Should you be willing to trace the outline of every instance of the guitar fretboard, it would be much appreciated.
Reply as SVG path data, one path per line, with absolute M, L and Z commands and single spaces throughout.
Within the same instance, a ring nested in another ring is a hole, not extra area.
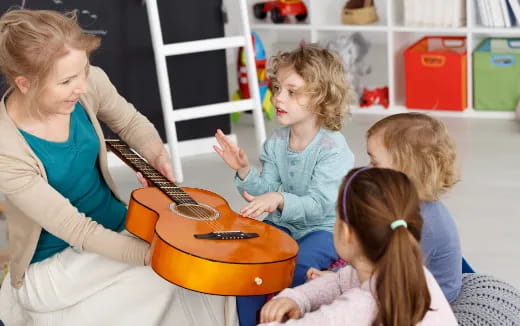
M 104 140 L 107 146 L 113 153 L 134 170 L 139 172 L 155 186 L 161 190 L 165 194 L 178 204 L 198 204 L 190 196 L 174 183 L 170 181 L 143 159 L 140 155 L 135 152 L 124 142 L 118 139 L 111 139 L 109 140 Z

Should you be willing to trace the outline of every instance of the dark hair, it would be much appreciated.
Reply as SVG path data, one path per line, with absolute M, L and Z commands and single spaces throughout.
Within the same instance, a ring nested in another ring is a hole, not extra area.
M 423 221 L 420 215 L 419 198 L 414 185 L 404 173 L 390 169 L 376 168 L 352 169 L 343 181 L 338 200 L 338 215 L 351 229 L 355 233 L 366 256 L 375 266 L 374 274 L 376 275 L 375 289 L 379 310 L 372 325 L 397 326 L 413 326 L 422 320 L 430 307 L 431 300 L 423 268 L 423 261 L 419 243 Z M 404 220 L 408 227 L 398 227 L 392 230 L 390 224 L 397 220 Z

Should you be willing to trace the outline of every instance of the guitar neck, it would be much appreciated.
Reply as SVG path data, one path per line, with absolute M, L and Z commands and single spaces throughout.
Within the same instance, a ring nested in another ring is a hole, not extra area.
M 165 177 L 125 143 L 121 140 L 117 139 L 104 140 L 108 149 L 109 149 L 126 164 L 134 170 L 140 173 L 156 187 L 178 204 L 198 204 L 190 196 L 174 183 L 170 181 Z

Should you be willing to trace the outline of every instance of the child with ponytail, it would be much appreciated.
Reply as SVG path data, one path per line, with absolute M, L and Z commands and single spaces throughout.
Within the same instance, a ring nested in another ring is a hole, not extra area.
M 261 322 L 267 325 L 278 325 L 289 319 L 286 325 L 377 325 L 392 326 L 431 325 L 458 325 L 446 299 L 431 273 L 423 265 L 423 260 L 419 244 L 423 222 L 420 213 L 420 200 L 414 185 L 404 173 L 388 169 L 370 167 L 352 170 L 345 178 L 340 189 L 337 204 L 337 215 L 334 231 L 334 242 L 338 255 L 352 264 L 334 273 L 328 273 L 301 286 L 283 291 L 263 307 L 261 313 Z

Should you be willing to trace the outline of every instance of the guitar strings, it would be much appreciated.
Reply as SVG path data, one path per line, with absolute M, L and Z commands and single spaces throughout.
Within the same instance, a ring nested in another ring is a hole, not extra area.
M 124 145 L 122 145 L 123 148 L 118 148 L 119 152 L 125 156 L 130 162 L 133 165 L 147 178 L 153 182 L 161 191 L 170 197 L 175 196 L 174 202 L 175 201 L 182 206 L 183 204 L 186 209 L 192 213 L 194 217 L 199 217 L 214 231 L 221 229 L 220 223 L 216 223 L 207 219 L 212 216 L 208 214 L 206 209 L 198 208 L 198 203 L 191 198 L 188 194 L 183 191 L 171 193 L 167 188 L 176 189 L 180 189 L 180 188 L 161 175 L 157 170 L 150 166 L 139 156 Z M 182 196 L 189 197 L 183 200 Z
M 121 141 L 107 141 L 107 145 L 122 155 L 148 179 L 169 197 L 175 201 L 178 206 L 183 206 L 188 211 L 192 213 L 194 217 L 202 218 L 200 220 L 204 222 L 214 231 L 222 231 L 222 224 L 216 220 L 211 219 L 214 213 L 202 207 L 185 192 L 179 187 L 159 173 L 156 169 L 151 166 L 125 144 Z M 170 189 L 179 190 L 181 191 L 170 191 Z M 117 145 L 113 143 L 118 142 Z M 172 198 L 173 195 L 176 199 Z M 187 197 L 185 199 L 181 197 Z

